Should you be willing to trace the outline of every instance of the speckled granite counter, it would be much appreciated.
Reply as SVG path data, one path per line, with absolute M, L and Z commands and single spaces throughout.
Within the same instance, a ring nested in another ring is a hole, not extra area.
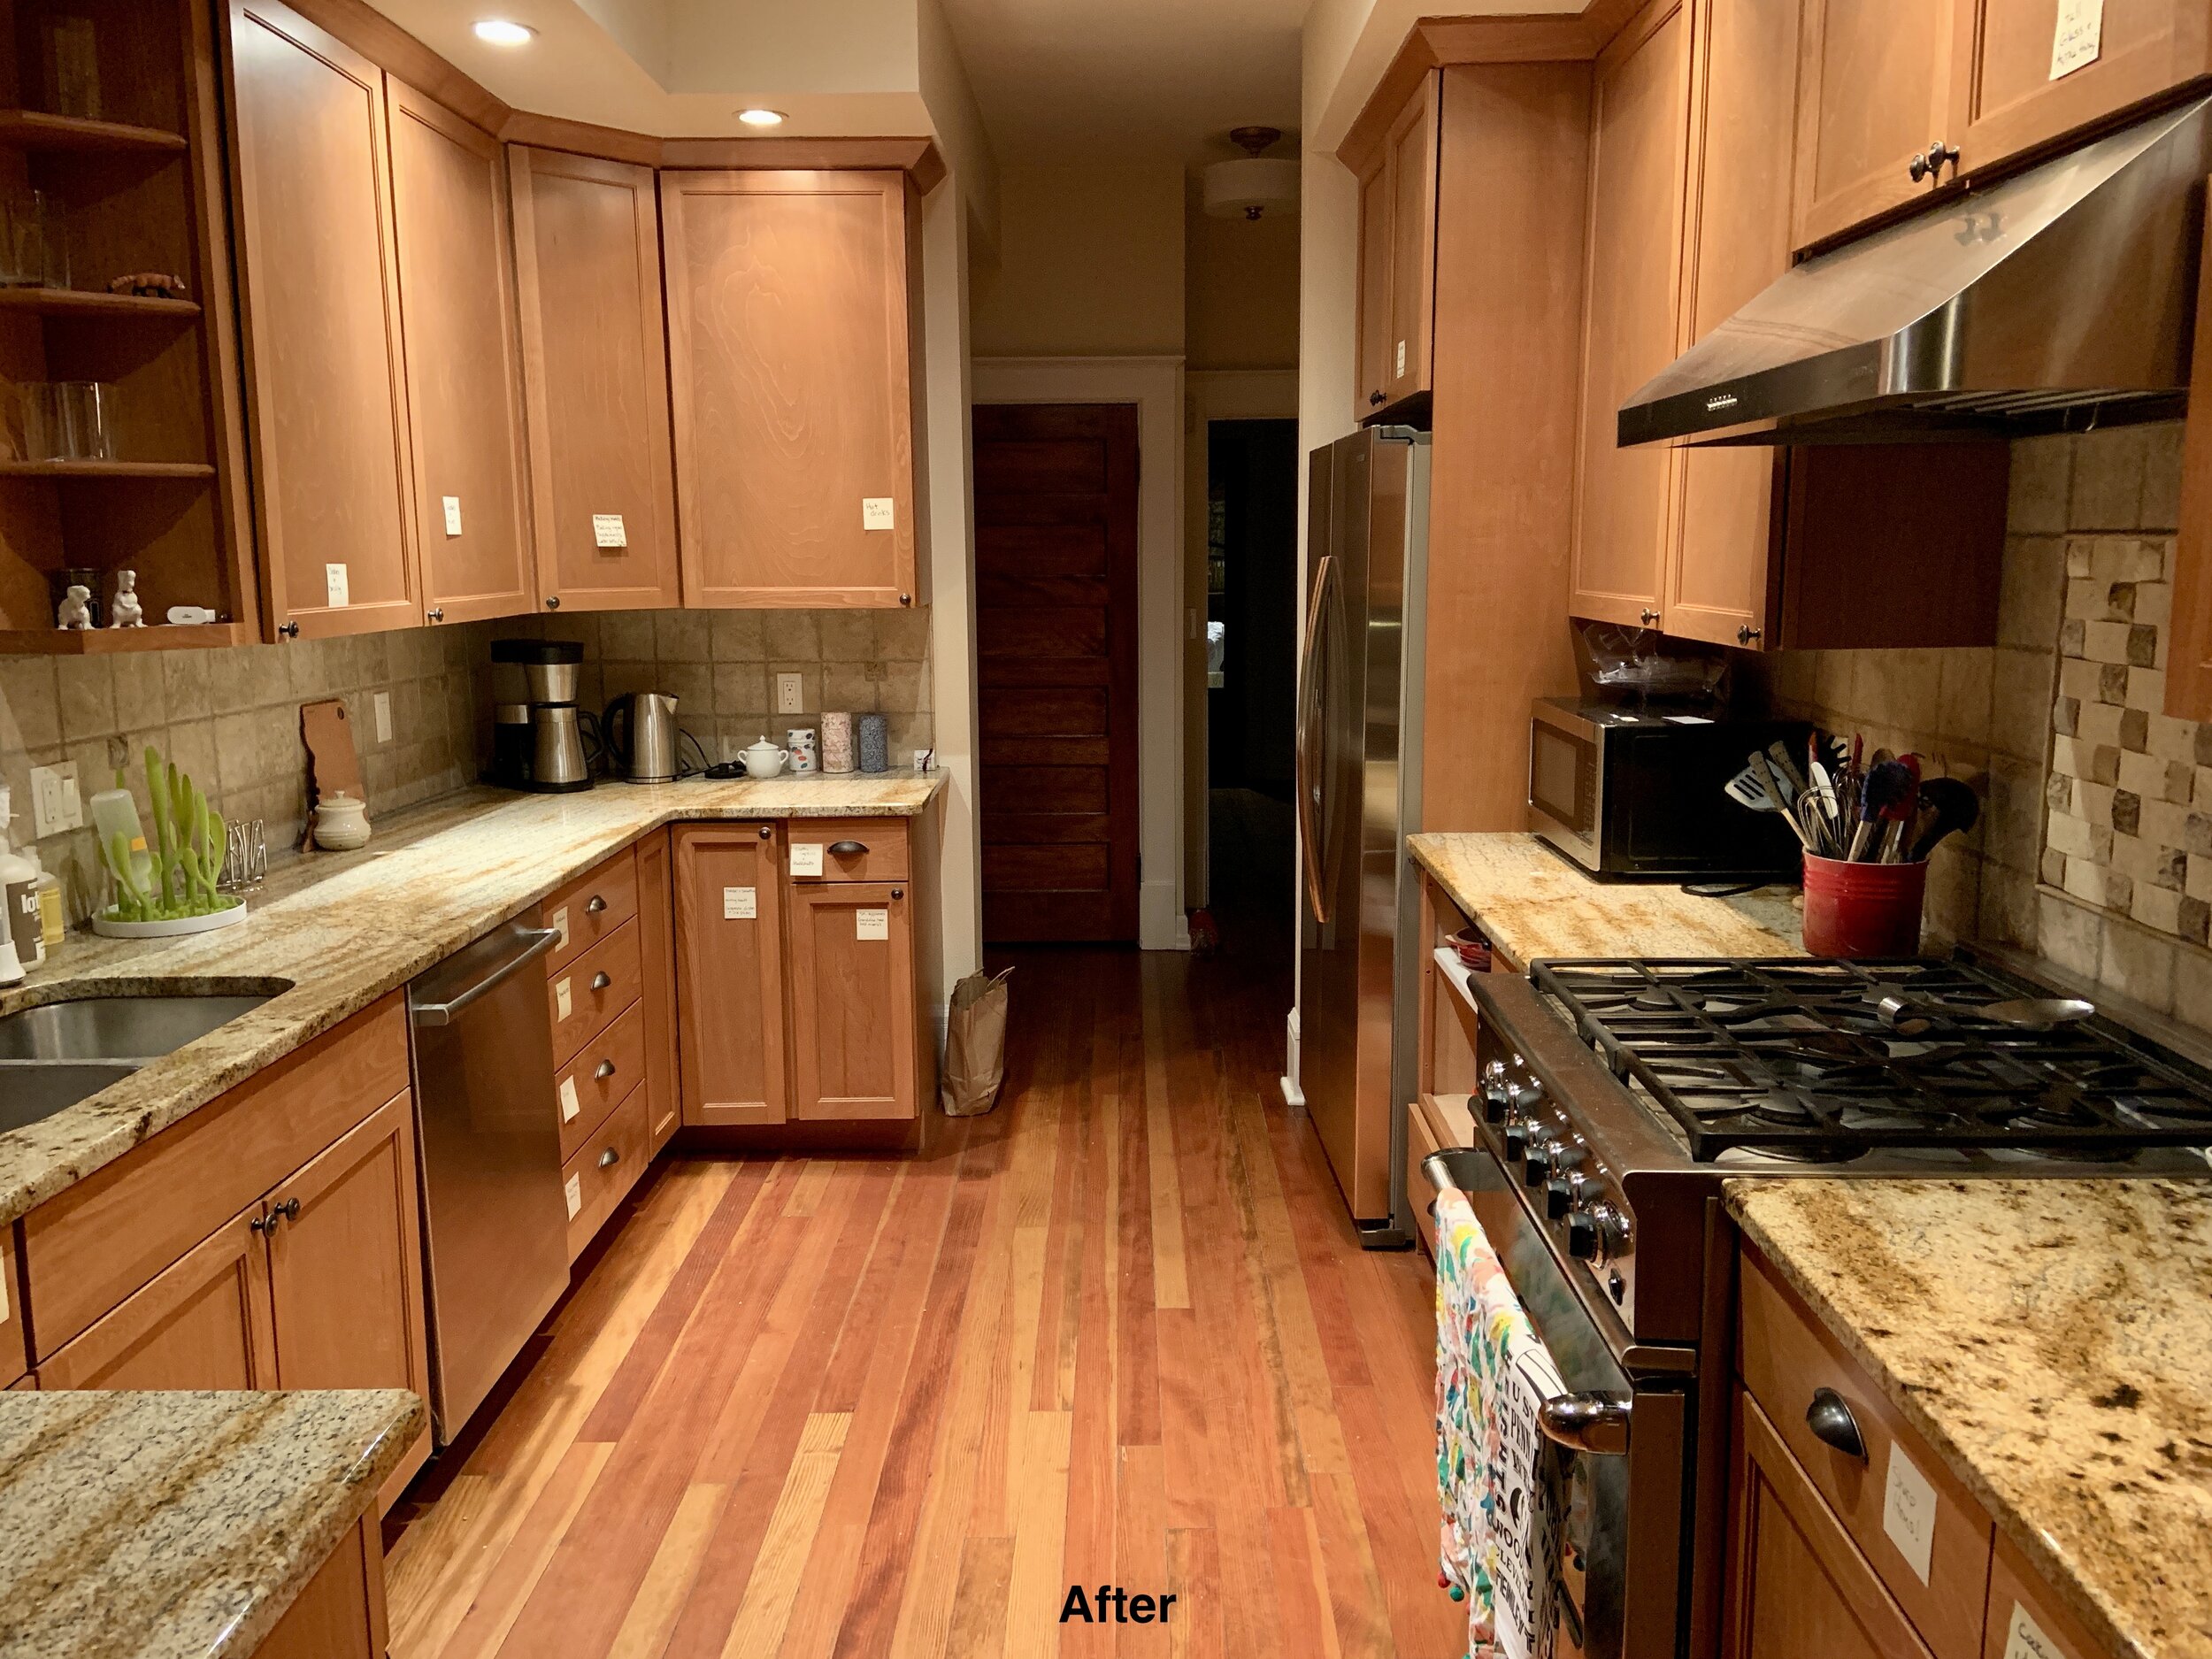
M 1728 1202 L 1748 1234 L 1996 1518 L 1999 1526 L 2113 1653 L 2149 1659 L 2212 1656 L 2212 1186 L 2148 1180 L 1924 1182 L 1801 1180 L 1728 1183 Z
M 1600 882 L 1527 833 L 1412 834 L 1408 850 L 1481 928 L 1509 966 L 1519 971 L 1534 959 L 1606 956 L 1773 956 L 1802 955 L 1799 914 L 1793 889 L 1771 888 L 1730 899 L 1693 897 L 1673 884 Z
M 0 1655 L 44 1659 L 210 1659 L 252 1652 L 368 1509 L 425 1422 L 421 1402 L 406 1392 L 0 1394 Z
M 382 823 L 366 849 L 291 860 L 251 902 L 252 917 L 244 926 L 172 941 L 111 941 L 75 933 L 21 988 L 0 995 L 0 1014 L 96 987 L 111 991 L 278 991 L 268 1002 L 42 1123 L 0 1135 L 0 1223 L 15 1218 L 351 1015 L 657 826 L 675 820 L 919 816 L 942 786 L 941 773 L 611 787 L 565 795 L 524 795 L 476 789 Z

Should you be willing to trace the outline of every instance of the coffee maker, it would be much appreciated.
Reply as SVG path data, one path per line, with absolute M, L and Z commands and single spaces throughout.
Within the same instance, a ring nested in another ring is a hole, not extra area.
M 595 743 L 595 723 L 579 710 L 577 696 L 583 652 L 581 644 L 567 641 L 512 639 L 494 641 L 491 650 L 495 732 L 492 782 L 532 792 L 559 793 L 590 788 L 591 767 L 586 744 Z

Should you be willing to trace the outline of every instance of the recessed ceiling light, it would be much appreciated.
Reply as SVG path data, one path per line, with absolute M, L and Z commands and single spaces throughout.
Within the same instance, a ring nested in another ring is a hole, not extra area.
M 489 19 L 475 22 L 473 31 L 478 38 L 488 43 L 503 46 L 518 46 L 526 44 L 534 37 L 536 31 L 530 27 L 507 19 Z
M 764 108 L 749 108 L 739 111 L 738 118 L 742 124 L 758 127 L 771 127 L 780 125 L 786 119 L 784 112 Z

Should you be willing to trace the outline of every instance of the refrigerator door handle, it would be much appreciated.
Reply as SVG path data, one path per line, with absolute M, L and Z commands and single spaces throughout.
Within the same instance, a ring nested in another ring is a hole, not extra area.
M 1297 819 L 1308 902 L 1317 923 L 1326 925 L 1329 918 L 1329 898 L 1323 878 L 1317 809 L 1326 781 L 1326 733 L 1328 716 L 1325 690 L 1316 683 L 1323 630 L 1337 579 L 1335 556 L 1325 555 L 1316 565 L 1302 649 L 1296 761 Z

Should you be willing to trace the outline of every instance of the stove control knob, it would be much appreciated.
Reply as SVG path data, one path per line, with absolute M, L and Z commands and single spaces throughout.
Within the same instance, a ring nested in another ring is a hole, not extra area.
M 1546 1099 L 1543 1084 L 1531 1078 L 1512 1087 L 1509 1098 L 1513 1108 L 1524 1113 L 1532 1111 Z
M 1599 1238 L 1599 1226 L 1594 1214 L 1591 1210 L 1577 1210 L 1571 1212 L 1567 1218 L 1568 1248 L 1571 1256 L 1579 1259 L 1593 1259 L 1596 1255 Z
M 1524 1184 L 1531 1189 L 1544 1187 L 1551 1168 L 1551 1149 L 1540 1143 L 1531 1145 L 1523 1174 Z
M 1484 1082 L 1481 1093 L 1486 1119 L 1493 1124 L 1502 1122 L 1506 1116 L 1510 1103 L 1510 1089 L 1502 1078 L 1494 1078 Z
M 1565 1217 L 1573 1207 L 1575 1178 L 1554 1178 L 1546 1184 L 1546 1213 L 1548 1218 L 1557 1220 Z
M 1576 1168 L 1586 1156 L 1586 1148 L 1580 1144 L 1563 1140 L 1552 1148 L 1550 1162 L 1554 1172 L 1563 1174 Z
M 1631 1232 L 1627 1217 L 1609 1203 L 1601 1202 L 1593 1205 L 1590 1212 L 1597 1233 L 1596 1259 L 1601 1262 L 1618 1261 L 1631 1254 Z
M 1508 1162 L 1519 1162 L 1528 1152 L 1531 1125 L 1517 1122 L 1506 1125 L 1503 1132 L 1504 1149 Z

